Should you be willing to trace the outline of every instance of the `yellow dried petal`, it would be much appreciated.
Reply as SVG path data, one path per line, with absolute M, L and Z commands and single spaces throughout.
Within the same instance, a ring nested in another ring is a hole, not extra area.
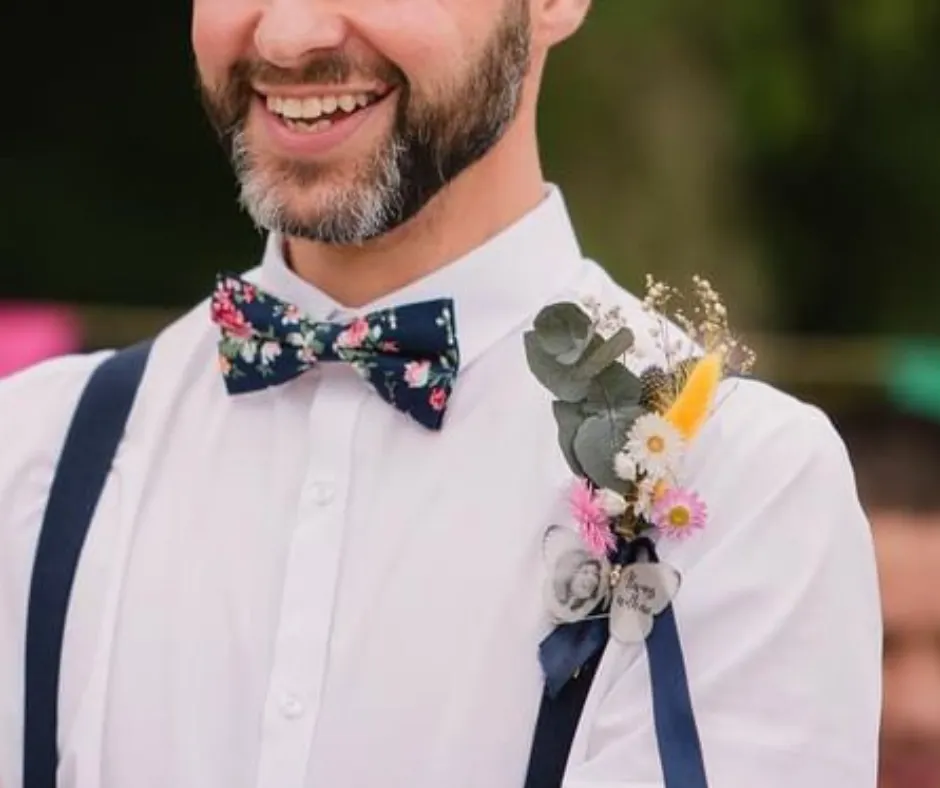
M 653 501 L 656 502 L 660 500 L 668 491 L 668 487 L 665 481 L 661 480 L 655 484 L 653 494 Z
M 688 377 L 684 386 L 671 407 L 664 416 L 667 421 L 674 426 L 686 440 L 691 440 L 698 433 L 705 421 L 715 397 L 722 376 L 723 362 L 721 355 L 713 352 L 700 360 Z

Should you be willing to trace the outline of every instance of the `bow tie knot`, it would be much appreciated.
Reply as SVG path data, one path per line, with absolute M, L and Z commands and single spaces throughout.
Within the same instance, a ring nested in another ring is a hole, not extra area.
M 430 429 L 440 429 L 460 363 L 455 333 L 453 300 L 443 299 L 418 303 L 373 312 L 345 324 L 313 321 L 293 305 L 279 299 L 235 275 L 220 274 L 211 302 L 211 318 L 221 331 L 219 351 L 221 369 L 229 394 L 240 394 L 286 383 L 322 362 L 348 363 L 370 382 L 383 399 Z

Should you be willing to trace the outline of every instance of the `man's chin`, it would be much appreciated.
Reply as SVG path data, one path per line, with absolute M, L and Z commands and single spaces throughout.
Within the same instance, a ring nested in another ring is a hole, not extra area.
M 385 212 L 371 213 L 364 211 L 322 211 L 293 208 L 285 205 L 277 213 L 248 209 L 257 225 L 263 229 L 292 239 L 317 243 L 335 247 L 358 246 L 377 240 L 392 230 Z
M 242 182 L 240 200 L 241 205 L 259 227 L 264 229 L 302 237 L 318 238 L 322 233 L 333 234 L 347 228 L 353 228 L 358 222 L 357 216 L 363 212 L 361 196 L 357 197 L 347 189 L 330 188 L 326 185 L 305 184 L 295 186 L 281 182 L 276 189 L 269 185 L 273 179 L 248 178 Z

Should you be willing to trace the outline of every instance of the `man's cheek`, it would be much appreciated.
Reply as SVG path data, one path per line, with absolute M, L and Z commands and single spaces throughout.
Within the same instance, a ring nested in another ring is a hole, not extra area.
M 201 78 L 213 89 L 217 89 L 224 81 L 228 72 L 234 63 L 253 54 L 253 33 L 259 14 L 259 4 L 254 0 L 195 0 L 192 20 L 191 35 L 192 44 Z

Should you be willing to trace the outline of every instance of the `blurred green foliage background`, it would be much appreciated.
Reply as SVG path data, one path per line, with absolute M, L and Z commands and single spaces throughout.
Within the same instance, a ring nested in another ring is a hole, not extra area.
M 545 88 L 542 116 L 543 153 L 549 178 L 563 186 L 587 251 L 635 289 L 649 270 L 672 280 L 697 270 L 713 279 L 747 329 L 801 335 L 940 334 L 940 109 L 940 4 L 935 0 L 637 0 L 596 0 L 587 27 L 555 54 Z M 21 1 L 11 30 L 44 31 L 38 56 L 22 63 L 9 100 L 14 115 L 3 127 L 0 298 L 60 300 L 82 304 L 183 307 L 205 296 L 217 267 L 249 267 L 256 262 L 262 240 L 236 208 L 234 184 L 225 159 L 204 122 L 195 92 L 188 33 L 189 5 L 129 5 L 112 0 L 58 7 L 45 0 Z

